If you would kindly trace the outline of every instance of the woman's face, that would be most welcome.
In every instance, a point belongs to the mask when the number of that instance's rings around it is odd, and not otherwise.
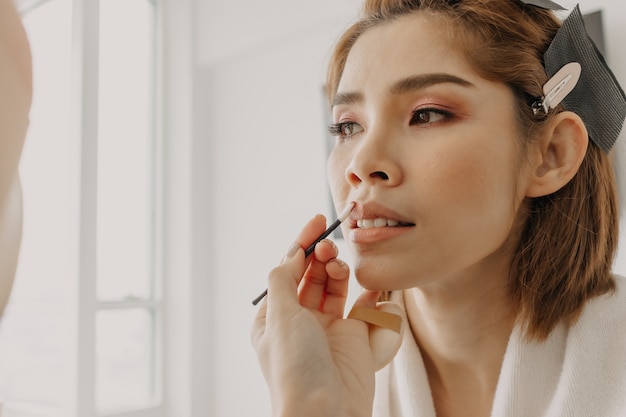
[[[349,54],[333,106],[333,130],[337,135],[336,144],[329,158],[328,171],[334,202],[340,210],[353,200],[358,203],[349,220],[341,226],[354,254],[355,274],[363,287],[375,290],[398,290],[458,278],[506,272],[517,240],[514,226],[518,224],[517,215],[529,176],[520,151],[513,94],[506,85],[481,79],[460,51],[454,48],[447,31],[451,29],[437,20],[416,14],[371,28],[358,39]]]

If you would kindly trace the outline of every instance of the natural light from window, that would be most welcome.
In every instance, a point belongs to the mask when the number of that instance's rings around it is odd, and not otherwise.
[[[23,16],[33,55],[34,95],[30,126],[20,166],[24,197],[24,235],[14,290],[0,325],[0,415],[5,416],[73,417],[79,398],[93,397],[93,415],[108,415],[158,404],[160,394],[159,367],[161,312],[156,251],[158,243],[157,168],[155,129],[155,2],[148,0],[99,0],[97,36],[87,37],[85,48],[97,47],[97,75],[76,74],[77,68],[90,68],[76,63],[77,32],[72,0],[47,0]],[[97,176],[92,185],[97,192],[92,228],[95,250],[93,276],[78,276],[81,247],[81,208],[85,204],[79,184],[92,181],[84,178],[85,167],[81,165],[83,139],[79,133],[85,123],[92,123],[97,136]],[[94,291],[89,311],[86,338],[76,317],[84,313],[78,303],[79,283],[92,282]],[[78,78],[95,80],[96,97],[88,104],[75,102],[85,95],[75,93]],[[82,386],[75,369],[85,370],[94,383]],[[95,110],[91,121],[72,112],[90,107]],[[91,386],[94,391],[85,396],[83,391]],[[87,349],[87,355],[76,355]]]

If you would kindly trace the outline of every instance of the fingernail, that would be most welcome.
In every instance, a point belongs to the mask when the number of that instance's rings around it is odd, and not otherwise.
[[[342,268],[348,268],[348,267],[347,263],[340,259],[337,258],[333,260]]]
[[[285,254],[285,258],[290,258],[294,256],[298,251],[301,247],[300,246],[297,242],[294,242],[290,247],[286,255]]]
[[[331,245],[331,247],[335,250],[337,250],[337,246],[336,245],[332,240],[328,239],[325,239],[322,241],[326,242]]]

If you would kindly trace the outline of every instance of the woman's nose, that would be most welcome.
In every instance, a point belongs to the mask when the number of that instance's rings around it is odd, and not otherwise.
[[[356,187],[362,184],[386,186],[390,187],[398,185],[402,179],[402,173],[400,167],[392,149],[390,142],[384,134],[371,132],[361,138],[349,164],[346,169],[345,174],[347,180],[351,186]]]

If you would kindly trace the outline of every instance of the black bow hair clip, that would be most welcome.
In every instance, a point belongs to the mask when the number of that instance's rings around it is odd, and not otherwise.
[[[567,110],[578,114],[586,125],[590,139],[607,154],[618,139],[626,117],[626,95],[604,58],[587,32],[578,4],[565,20],[544,55],[544,66],[549,79],[543,89],[544,95],[536,100],[531,107],[536,115],[546,114],[560,103]],[[565,10],[560,5],[548,0],[516,0],[528,5],[532,5],[551,10]]]

